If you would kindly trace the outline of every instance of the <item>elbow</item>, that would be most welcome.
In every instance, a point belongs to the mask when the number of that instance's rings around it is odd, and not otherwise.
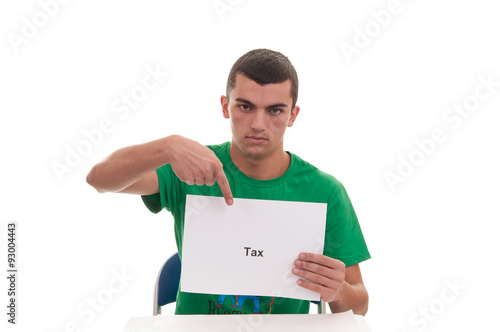
[[[367,314],[368,308],[368,301],[365,306],[359,313],[359,315],[365,316]]]
[[[88,174],[86,178],[86,182],[100,193],[104,193],[107,191],[100,186],[98,181],[96,180],[95,171],[95,166]]]
[[[369,305],[369,295],[365,288],[365,295],[364,299],[363,304],[358,313],[360,315],[365,316],[367,313]]]

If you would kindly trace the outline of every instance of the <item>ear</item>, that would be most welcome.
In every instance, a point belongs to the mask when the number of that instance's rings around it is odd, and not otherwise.
[[[295,106],[293,110],[291,111],[291,115],[287,125],[288,127],[292,127],[299,113],[300,109],[300,107],[299,106]]]
[[[228,97],[227,99],[226,96],[221,96],[221,102],[222,110],[224,118],[229,119],[228,101]]]

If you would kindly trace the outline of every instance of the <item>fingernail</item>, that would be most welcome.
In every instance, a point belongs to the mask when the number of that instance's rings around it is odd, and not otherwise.
[[[300,254],[299,258],[301,259],[305,259],[305,255],[304,254]]]
[[[296,266],[300,266],[301,265],[301,261],[297,260],[295,263]]]
[[[293,272],[294,274],[298,274],[299,273],[299,269],[295,268],[294,267]]]
[[[228,205],[232,205],[233,204],[233,200],[231,199],[229,199],[226,201]]]

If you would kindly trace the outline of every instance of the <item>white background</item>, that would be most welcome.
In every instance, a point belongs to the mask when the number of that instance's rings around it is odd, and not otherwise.
[[[402,0],[387,26],[378,28],[371,13],[387,9],[389,1],[348,1],[232,0],[231,10],[219,15],[211,1],[68,1],[44,22],[40,1],[13,1],[0,4],[0,57],[1,227],[2,269],[6,271],[6,231],[8,220],[18,221],[18,326],[8,325],[3,303],[0,325],[10,331],[70,331],[72,326],[85,331],[122,331],[129,317],[151,315],[153,285],[162,262],[175,251],[172,219],[166,211],[154,216],[143,205],[140,198],[127,195],[99,194],[86,184],[85,177],[92,166],[118,148],[174,134],[184,135],[208,145],[230,140],[229,124],[222,116],[219,103],[230,67],[239,56],[254,48],[270,48],[288,55],[300,76],[300,115],[286,137],[286,148],[338,178],[345,186],[355,207],[373,258],[360,266],[370,295],[370,308],[366,318],[373,331],[424,331],[485,330],[496,322],[499,305],[497,257],[499,250],[495,225],[500,218],[497,206],[500,162],[498,157],[500,86],[455,128],[442,118],[449,108],[474,95],[480,76],[500,82],[499,10],[488,0],[458,1]],[[170,72],[168,77],[135,108],[121,118],[111,110],[114,101],[141,84],[148,66]],[[95,130],[106,117],[114,127],[59,181],[52,164],[65,162],[69,151],[86,140],[83,132]],[[399,159],[412,156],[421,163],[392,190],[383,173],[398,173]],[[415,140],[428,139],[436,128],[442,129],[448,138],[420,160]],[[41,27],[16,47],[12,36],[27,33],[26,22],[36,19]],[[358,53],[345,57],[340,43],[354,44],[357,37]],[[359,30],[372,27],[367,45],[360,44]],[[7,280],[2,277],[0,304],[7,301]],[[113,273],[125,274],[129,278],[120,284]],[[449,290],[449,283],[459,283],[459,289]],[[91,310],[92,298],[100,299]]]

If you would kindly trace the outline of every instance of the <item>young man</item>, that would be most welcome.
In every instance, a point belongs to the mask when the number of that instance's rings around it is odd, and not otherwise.
[[[242,56],[233,66],[228,79],[226,95],[221,97],[222,112],[224,117],[230,121],[232,133],[231,142],[207,147],[189,139],[175,135],[147,143],[119,149],[94,167],[88,175],[87,182],[100,192],[116,192],[142,195],[143,201],[152,212],[157,213],[165,208],[173,214],[175,222],[175,233],[178,249],[182,253],[184,213],[187,194],[225,197],[227,205],[232,205],[233,197],[293,201],[327,203],[327,215],[324,254],[298,253],[292,273],[299,276],[298,285],[320,294],[322,299],[329,304],[332,312],[340,312],[352,309],[357,314],[365,315],[368,305],[368,294],[364,286],[358,263],[370,258],[357,218],[344,187],[336,179],[304,161],[294,154],[284,151],[283,140],[286,129],[294,124],[300,110],[296,104],[298,93],[298,79],[295,69],[286,57],[280,53],[264,49],[256,49]],[[234,295],[212,295],[178,292],[176,314],[253,313],[309,313],[309,301],[263,297],[238,297]]]

